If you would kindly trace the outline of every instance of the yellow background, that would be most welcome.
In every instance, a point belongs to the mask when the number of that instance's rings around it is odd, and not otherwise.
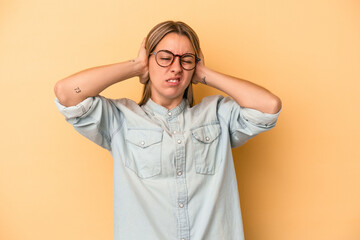
[[[150,29],[160,21],[171,19],[184,21],[194,28],[200,38],[207,66],[224,73],[250,80],[267,88],[282,98],[283,108],[276,128],[253,139],[234,152],[246,240],[360,240],[360,126],[359,122],[360,52],[360,2],[355,0],[252,1],[166,0],[141,1],[61,0],[1,0],[0,5],[0,128],[1,132],[0,171],[0,240],[112,239],[112,159],[109,153],[79,135],[57,111],[54,101],[53,87],[56,81],[84,68],[123,61],[136,57],[140,43]],[[125,97],[139,101],[142,87],[135,78],[108,88],[102,95],[114,98]],[[195,86],[196,100],[218,92],[207,86]]]

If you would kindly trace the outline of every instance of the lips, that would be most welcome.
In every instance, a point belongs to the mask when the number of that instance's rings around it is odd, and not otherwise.
[[[180,80],[180,78],[172,78],[165,81],[168,81],[166,82],[173,83],[178,83]]]

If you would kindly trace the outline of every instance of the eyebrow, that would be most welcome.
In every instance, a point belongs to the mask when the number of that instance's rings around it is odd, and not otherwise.
[[[168,51],[174,54],[175,55],[182,55],[191,54],[196,56],[196,55],[195,51],[194,53],[190,52],[186,52],[182,54],[176,54],[172,51],[167,49],[160,49],[157,51],[156,52],[166,50],[164,51]],[[152,51],[154,52],[156,51]]]

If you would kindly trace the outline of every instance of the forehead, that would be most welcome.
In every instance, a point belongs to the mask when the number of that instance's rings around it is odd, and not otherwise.
[[[155,51],[162,50],[168,50],[174,53],[174,54],[195,53],[193,48],[191,42],[187,36],[182,35],[175,33],[169,33],[159,42],[155,49]]]

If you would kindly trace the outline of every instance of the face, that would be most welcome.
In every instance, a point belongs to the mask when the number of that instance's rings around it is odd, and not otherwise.
[[[185,90],[190,83],[195,70],[186,71],[181,66],[179,57],[175,57],[174,61],[170,66],[164,67],[159,66],[156,61],[154,55],[151,55],[149,59],[149,73],[151,84],[150,83],[151,93],[151,99],[158,104],[170,109],[177,106],[181,102]],[[182,55],[186,53],[196,54],[189,39],[185,36],[174,33],[169,33],[159,42],[154,51],[165,50],[171,51],[174,55]]]

